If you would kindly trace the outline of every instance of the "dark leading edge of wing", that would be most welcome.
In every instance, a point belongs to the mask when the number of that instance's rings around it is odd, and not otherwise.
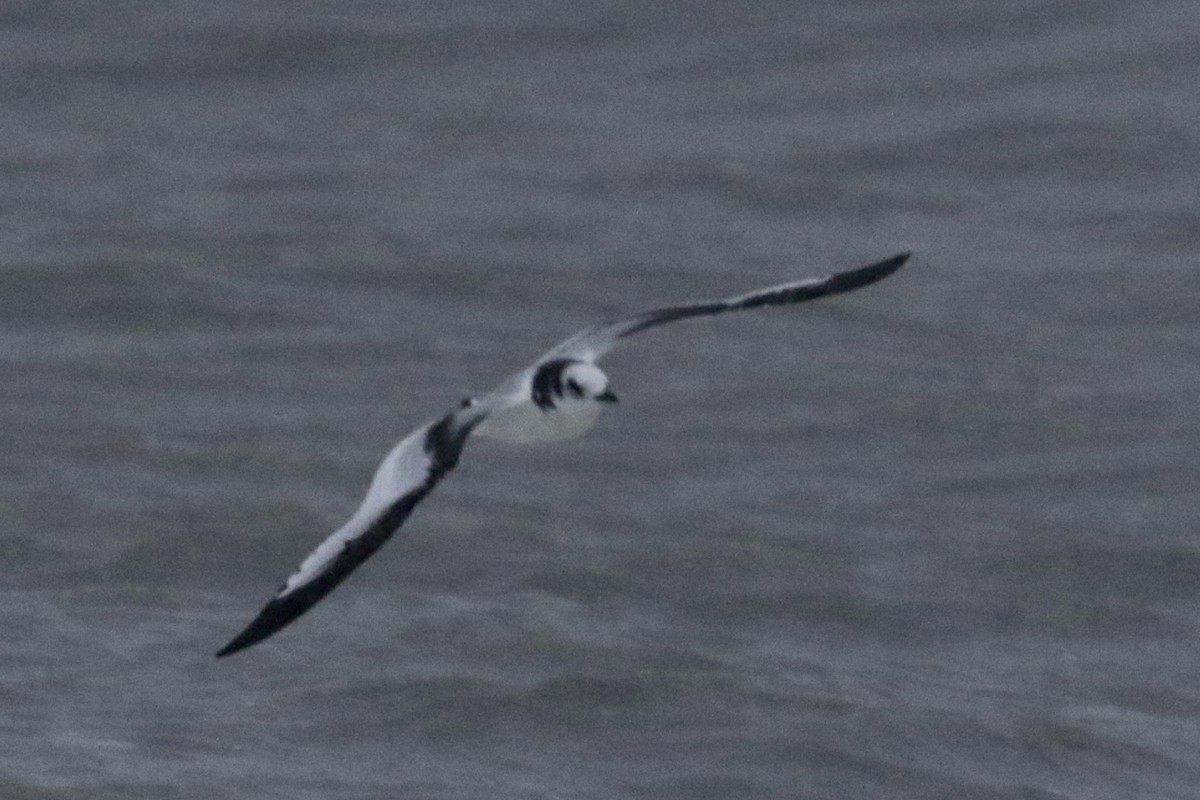
[[[618,332],[616,338],[622,338],[662,324],[697,316],[713,315],[731,311],[797,303],[854,290],[878,281],[892,274],[907,262],[912,253],[903,253],[865,267],[836,274],[827,277],[774,287],[728,299],[704,303],[666,307],[650,311],[630,321],[628,326]]]
[[[216,654],[218,658],[229,655],[258,643],[287,625],[314,605],[344,580],[354,570],[387,541],[408,517],[417,503],[433,488],[438,479],[431,476],[426,482],[391,505],[359,536],[346,542],[342,551],[311,581],[286,594],[272,598],[247,627]]]
[[[286,626],[314,605],[337,586],[378,549],[396,532],[418,504],[456,464],[468,436],[479,420],[460,423],[452,413],[427,428],[421,445],[430,459],[429,467],[424,479],[388,505],[359,533],[347,539],[338,553],[305,583],[286,593],[282,590],[272,598],[248,626],[215,655],[220,658],[256,644]]]

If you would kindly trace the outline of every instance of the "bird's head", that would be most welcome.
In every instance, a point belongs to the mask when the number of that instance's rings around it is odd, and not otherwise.
[[[590,399],[601,402],[612,403],[617,402],[617,397],[609,388],[608,376],[594,364],[583,362],[575,362],[566,368],[562,375],[562,385],[564,397],[579,399]]]

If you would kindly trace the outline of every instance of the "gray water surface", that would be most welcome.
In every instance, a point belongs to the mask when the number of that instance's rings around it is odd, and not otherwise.
[[[1194,2],[460,2],[9,2],[0,9],[0,496],[5,512],[0,589],[0,795],[9,800],[225,798],[745,799],[749,798],[1200,798],[1200,510],[1198,215],[1200,8]],[[695,322],[646,334],[604,362],[621,401],[585,440],[531,449],[473,440],[459,465],[388,546],[311,613],[263,644],[230,659],[212,659],[310,549],[354,510],[380,457],[408,430],[501,378],[577,328],[658,304],[723,295],[866,263],[912,249],[913,263],[877,287],[802,307]]]

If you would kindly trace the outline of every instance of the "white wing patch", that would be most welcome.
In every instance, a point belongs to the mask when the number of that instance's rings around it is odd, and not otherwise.
[[[324,570],[345,548],[347,544],[365,533],[373,522],[391,505],[406,494],[420,487],[428,480],[434,460],[424,451],[423,444],[431,423],[420,428],[401,441],[389,452],[376,471],[364,500],[352,517],[308,555],[293,574],[288,577],[276,596],[282,597],[307,584]]]
[[[456,463],[462,448],[471,431],[486,415],[486,409],[472,407],[462,409],[423,426],[398,443],[380,463],[361,506],[348,521],[313,550],[248,626],[217,653],[218,657],[229,655],[265,639],[301,615],[331,591],[392,536],[424,497]]]

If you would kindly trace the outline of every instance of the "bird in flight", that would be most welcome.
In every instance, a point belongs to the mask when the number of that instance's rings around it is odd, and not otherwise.
[[[396,445],[382,461],[358,510],[304,559],[247,627],[215,654],[220,658],[254,645],[283,628],[322,599],[395,533],[420,501],[455,467],[467,439],[473,434],[511,442],[541,442],[565,440],[582,435],[594,424],[603,406],[617,401],[606,376],[595,363],[625,337],[674,321],[735,311],[796,303],[859,289],[891,275],[909,259],[908,252],[861,268],[761,289],[720,300],[661,307],[615,322],[583,330],[559,344],[489,393],[463,400],[458,407],[416,429]]]

